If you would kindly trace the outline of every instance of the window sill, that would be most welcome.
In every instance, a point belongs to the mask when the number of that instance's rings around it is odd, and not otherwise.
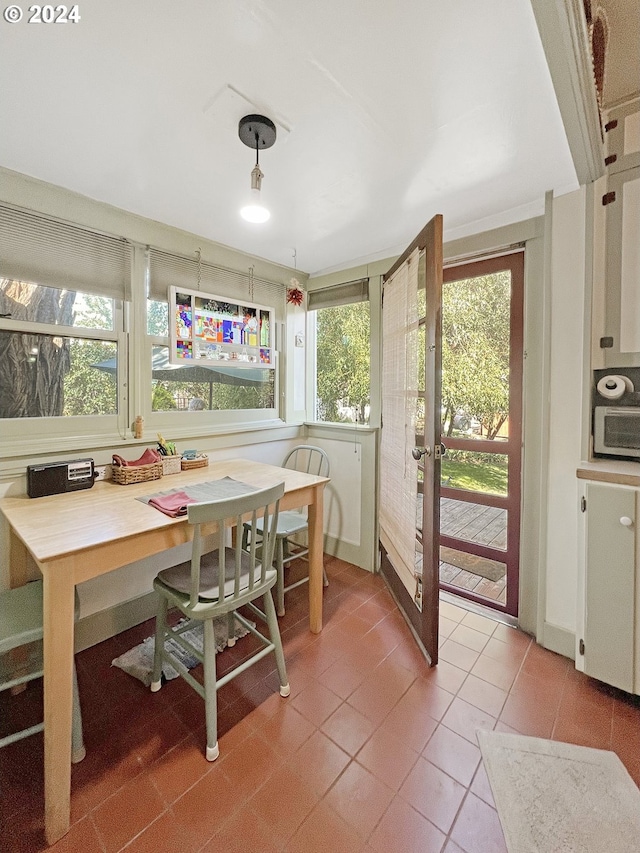
[[[352,435],[355,433],[362,433],[369,434],[377,432],[377,427],[369,425],[352,424],[333,422],[305,421],[303,425],[309,429],[326,429],[331,431],[346,432]]]
[[[124,438],[116,433],[93,434],[69,436],[39,437],[29,441],[4,441],[0,458],[0,477],[7,478],[18,476],[25,473],[26,465],[57,461],[89,456],[95,459],[96,464],[107,464],[113,452],[124,453],[140,451],[146,447],[156,445],[156,430],[148,426],[142,439]],[[266,441],[295,437],[302,423],[286,423],[281,420],[270,420],[248,424],[197,425],[187,429],[165,431],[166,438],[180,443],[182,449],[194,443],[200,444],[206,439],[212,439],[222,447],[244,446],[256,443],[256,433],[265,434]],[[225,436],[231,440],[225,441]]]

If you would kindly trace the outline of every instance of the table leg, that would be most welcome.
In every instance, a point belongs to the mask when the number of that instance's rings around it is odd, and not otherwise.
[[[318,633],[322,631],[323,583],[323,498],[324,484],[315,489],[315,501],[308,506],[309,567],[309,615],[311,632]]]
[[[74,587],[70,572],[64,570],[64,566],[58,564],[43,571],[44,581],[43,622],[44,632],[44,736],[45,834],[48,842],[51,846],[68,831],[70,822],[70,805],[72,702],[72,683],[74,640]]]
[[[9,562],[10,576],[9,580],[11,588],[22,586],[29,580],[28,557],[28,553],[26,548],[22,542],[16,535],[12,528],[10,528],[10,540],[9,544],[10,550],[10,557]]]

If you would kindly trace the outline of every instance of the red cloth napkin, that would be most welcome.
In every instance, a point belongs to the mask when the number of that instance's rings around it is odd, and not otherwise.
[[[148,501],[149,505],[159,510],[170,517],[179,517],[187,514],[187,505],[198,502],[190,497],[183,491],[178,491],[167,495],[152,498]]]
[[[113,454],[113,464],[125,467],[132,467],[149,464],[161,461],[161,456],[159,452],[151,448],[147,448],[139,459],[132,461],[128,461],[116,454]]]

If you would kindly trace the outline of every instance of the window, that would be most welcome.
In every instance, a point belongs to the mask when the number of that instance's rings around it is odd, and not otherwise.
[[[7,279],[0,279],[0,312],[10,328],[0,329],[0,419],[117,414],[116,374],[117,370],[118,344],[113,334],[113,300]]]
[[[368,424],[370,409],[370,312],[368,290],[368,281],[363,280],[309,292],[308,304],[315,327],[315,417],[317,421]]]
[[[168,346],[154,346],[152,350],[152,412],[180,410],[272,409],[275,405],[275,372],[269,369],[251,368],[240,371],[220,364],[214,367],[197,363],[186,366],[177,366],[169,363]]]
[[[150,249],[147,308],[147,331],[151,344],[151,412],[210,411],[242,411],[246,414],[253,410],[263,419],[277,417],[277,397],[278,371],[257,367],[239,371],[217,363],[215,367],[199,364],[181,367],[169,363],[169,317],[167,295],[169,286],[181,287],[191,291],[200,288],[205,292],[213,292],[237,301],[244,299],[273,307],[277,321],[283,321],[285,286],[190,259],[169,254],[156,249]]]
[[[36,420],[48,418],[111,416],[111,421],[103,429],[114,428],[119,408],[117,385],[118,356],[122,343],[122,302],[130,287],[130,248],[125,241],[92,232],[17,208],[0,207],[0,224],[4,238],[0,274],[0,418],[5,420],[5,434],[20,440],[43,430]],[[77,425],[69,432],[88,431]]]
[[[31,452],[104,446],[131,437],[135,415],[144,415],[148,427],[172,437],[210,432],[213,426],[236,428],[240,425],[274,421],[278,416],[281,361],[272,370],[253,365],[240,375],[222,365],[196,373],[189,367],[168,365],[169,334],[167,297],[169,285],[201,289],[263,305],[273,310],[276,348],[281,339],[285,310],[285,283],[254,278],[251,267],[246,274],[176,256],[1,202],[0,209],[0,419],[5,454],[23,454],[26,441]]]

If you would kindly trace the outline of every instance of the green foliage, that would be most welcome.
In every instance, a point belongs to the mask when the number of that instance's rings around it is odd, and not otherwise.
[[[75,339],[70,339],[70,369],[64,380],[64,415],[69,416],[113,414],[117,413],[116,374],[102,372],[91,365],[115,358],[117,352],[116,345],[110,342]]]
[[[69,340],[70,368],[64,380],[64,415],[71,416],[113,414],[117,413],[116,374],[97,369],[94,365],[107,360],[117,361],[117,344],[110,342],[74,338]],[[113,329],[113,303],[111,299],[93,295],[84,295],[76,298],[74,316],[74,325],[95,329]]]
[[[174,399],[181,397],[190,400],[197,397],[205,401],[205,408],[215,410],[238,410],[271,408],[275,407],[274,392],[274,377],[271,371],[271,381],[257,387],[235,385],[220,383],[185,382],[173,381],[155,381],[152,402],[152,411],[166,411],[178,408]]]
[[[109,330],[113,329],[113,301],[109,298],[92,295],[85,295],[81,296],[77,296],[74,308],[74,325],[88,328]]]
[[[275,407],[273,382],[268,382],[259,387],[241,386],[222,384],[213,385],[213,399],[212,408],[221,410],[234,409],[252,409],[271,408]]]
[[[443,288],[442,331],[442,401],[446,433],[451,436],[454,427],[453,419],[457,411],[478,418],[486,438],[493,439],[508,416],[509,396],[510,273],[505,271],[475,278],[446,283]]]
[[[177,407],[174,397],[165,386],[165,383],[158,382],[154,384],[152,395],[152,411],[166,411],[178,408]]]
[[[147,302],[147,334],[154,336],[168,336],[169,332],[168,325],[168,303],[149,299]]]
[[[317,416],[319,420],[329,422],[352,421],[353,419],[340,412],[340,407],[354,410],[358,423],[366,423],[370,394],[370,319],[369,302],[322,309],[316,312],[317,346],[316,360],[317,374]]]

